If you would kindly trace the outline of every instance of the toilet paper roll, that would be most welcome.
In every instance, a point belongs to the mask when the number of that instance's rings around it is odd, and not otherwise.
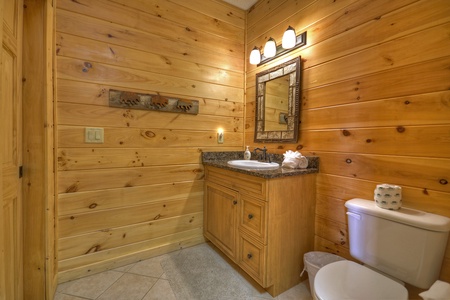
[[[388,184],[380,184],[375,187],[374,193],[374,199],[377,205],[382,208],[392,210],[397,210],[401,208],[402,204],[402,189],[400,186]]]
[[[438,280],[430,287],[429,291],[425,291],[419,294],[423,299],[427,300],[446,299],[450,299],[450,285],[449,283]]]

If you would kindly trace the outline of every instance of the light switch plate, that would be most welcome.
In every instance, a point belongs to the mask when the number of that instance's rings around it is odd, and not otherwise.
[[[86,127],[85,130],[85,143],[104,143],[104,129],[102,128],[90,127]]]

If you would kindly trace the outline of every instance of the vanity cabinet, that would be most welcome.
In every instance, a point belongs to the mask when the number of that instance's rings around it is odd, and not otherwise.
[[[204,235],[208,239],[274,297],[300,282],[300,274],[303,269],[303,254],[313,250],[314,242],[315,188],[315,180],[316,174],[308,174],[267,179],[206,165],[205,170],[204,221]]]

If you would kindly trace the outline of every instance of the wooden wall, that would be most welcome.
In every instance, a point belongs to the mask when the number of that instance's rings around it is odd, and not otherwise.
[[[254,143],[255,74],[275,65],[300,55],[303,62],[300,137],[297,144],[265,144],[272,152],[283,153],[287,150],[298,150],[305,155],[316,155],[320,157],[320,171],[317,184],[317,203],[315,229],[315,249],[335,253],[349,258],[347,230],[344,201],[356,197],[372,199],[375,186],[381,182],[402,185],[404,206],[422,210],[450,217],[450,6],[448,0],[377,0],[298,0],[260,1],[248,13],[246,52],[249,53],[254,46],[262,47],[270,35],[280,43],[283,32],[290,24],[299,32],[307,31],[307,45],[269,64],[258,67],[248,64],[246,75],[246,104],[245,145],[262,146]],[[450,246],[447,252],[440,278],[450,282]]]
[[[217,0],[172,0],[168,1],[146,0],[76,0],[58,0],[56,15],[58,172],[58,234],[59,278],[60,282],[101,271],[202,242],[203,192],[203,168],[201,162],[201,151],[242,150],[243,141],[245,38],[245,12]],[[114,108],[108,107],[108,89],[165,95],[200,101],[199,114],[194,115]],[[104,127],[105,140],[103,144],[84,144],[85,127]],[[216,135],[218,128],[224,129],[224,144],[217,144]]]
[[[297,144],[266,144],[272,153],[283,153],[287,150],[298,150],[306,155],[318,155],[322,163],[318,178],[315,248],[349,257],[344,202],[353,197],[372,199],[374,186],[379,183],[399,184],[403,187],[404,205],[450,217],[450,94],[449,89],[450,67],[450,7],[447,0],[377,0],[301,0],[260,1],[248,12],[246,24],[244,12],[217,0],[124,1],[57,0],[56,16],[58,177],[57,181],[59,282],[65,281],[201,242],[203,177],[200,155],[202,150],[242,150],[244,145],[262,146],[254,143],[255,74],[299,55],[303,58],[300,138]],[[200,114],[192,115],[108,108],[108,92],[109,88],[200,100]],[[248,54],[255,45],[261,47],[271,35],[278,41],[289,24],[299,32],[307,30],[308,45],[262,67],[248,65]],[[105,144],[84,144],[84,127],[102,127],[105,131]],[[440,278],[450,282],[450,246]],[[216,144],[216,132],[219,127],[225,130],[225,144]]]

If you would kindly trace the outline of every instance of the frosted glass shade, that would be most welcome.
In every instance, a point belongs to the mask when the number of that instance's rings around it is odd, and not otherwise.
[[[294,47],[296,43],[296,36],[294,28],[293,29],[290,25],[284,33],[282,41],[282,47],[285,49],[289,49]]]
[[[259,49],[255,46],[251,52],[250,55],[250,64],[251,64],[255,65],[260,63],[261,61],[261,55]]]
[[[264,49],[264,56],[267,58],[274,57],[276,54],[276,43],[274,39],[273,38],[269,38],[269,39],[266,43]]]

